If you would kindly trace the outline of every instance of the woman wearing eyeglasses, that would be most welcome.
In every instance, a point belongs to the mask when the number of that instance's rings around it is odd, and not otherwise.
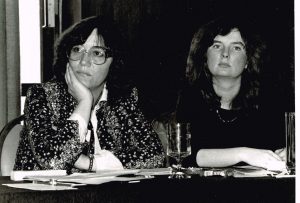
[[[51,81],[38,85],[32,86],[28,91],[25,106],[25,125],[21,135],[21,139],[18,150],[14,170],[30,170],[65,169],[70,172],[77,171],[95,171],[105,169],[140,168],[153,168],[163,166],[164,160],[163,148],[157,135],[152,129],[150,124],[140,110],[137,103],[138,99],[137,90],[131,85],[127,67],[127,63],[125,55],[126,50],[120,33],[111,22],[99,17],[93,17],[81,21],[64,32],[56,46],[56,57],[54,63],[54,77]]]

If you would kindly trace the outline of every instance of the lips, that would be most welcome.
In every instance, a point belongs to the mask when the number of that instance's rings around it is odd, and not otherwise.
[[[218,64],[220,67],[227,68],[232,67],[227,63],[222,62]]]
[[[78,76],[79,75],[92,76],[92,74],[86,72],[78,71],[77,72]]]

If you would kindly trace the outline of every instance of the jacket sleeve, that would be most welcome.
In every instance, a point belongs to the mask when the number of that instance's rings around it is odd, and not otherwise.
[[[25,113],[25,129],[28,141],[35,160],[41,169],[67,169],[71,166],[72,167],[85,147],[88,143],[80,144],[80,140],[78,134],[78,121],[68,120],[67,121],[68,115],[73,112],[63,112],[67,115],[63,115],[60,113],[69,109],[60,107],[62,107],[63,102],[59,102],[59,97],[57,92],[56,99],[49,99],[48,94],[42,86],[34,86],[28,90],[27,94],[24,113]],[[56,110],[61,108],[61,111]],[[55,111],[53,107],[57,108],[56,109]]]

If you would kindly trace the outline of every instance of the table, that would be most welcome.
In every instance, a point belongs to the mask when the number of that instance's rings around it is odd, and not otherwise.
[[[272,177],[250,178],[216,177],[202,177],[195,175],[192,178],[183,180],[170,179],[166,176],[161,176],[135,183],[121,182],[113,182],[92,186],[81,186],[78,190],[58,191],[34,191],[7,187],[2,185],[4,183],[12,183],[8,177],[0,177],[0,203],[24,203],[33,203],[37,202],[42,203],[83,203],[106,202],[172,202],[241,202],[283,202],[287,203],[291,202],[295,202],[295,178],[283,178],[277,179]]]

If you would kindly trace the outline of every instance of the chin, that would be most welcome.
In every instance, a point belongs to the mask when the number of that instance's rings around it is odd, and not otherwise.
[[[213,75],[217,76],[215,77],[233,77],[233,75],[227,72],[219,72]]]

